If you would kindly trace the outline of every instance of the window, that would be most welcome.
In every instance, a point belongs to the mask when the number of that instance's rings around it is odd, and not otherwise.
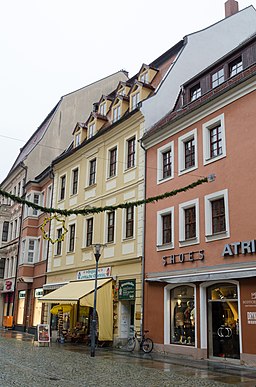
[[[29,239],[28,242],[28,258],[27,262],[30,263],[34,263],[35,256],[36,250],[36,240],[32,239]]]
[[[86,237],[86,246],[91,246],[93,242],[93,218],[88,218],[86,222],[87,222]]]
[[[116,176],[117,160],[117,146],[109,151],[109,177],[111,177]]]
[[[170,291],[171,293],[171,338],[170,342],[173,344],[191,346],[195,346],[195,309],[194,288],[190,286],[181,286],[175,288]]]
[[[131,97],[131,108],[132,110],[136,109],[140,101],[140,93],[138,92],[134,94]]]
[[[197,129],[194,129],[187,133],[186,133],[178,139],[179,159],[179,175],[181,175],[197,168],[198,167],[197,156]]]
[[[77,133],[75,136],[75,147],[79,146],[81,142],[81,133]]]
[[[195,199],[179,205],[179,240],[180,246],[185,246],[194,244],[199,243],[199,200]]]
[[[174,247],[174,207],[171,207],[157,212],[157,248],[158,252],[160,250],[169,249]]]
[[[70,252],[74,252],[75,240],[75,224],[73,224],[69,226],[69,247],[68,251]]]
[[[119,104],[118,106],[114,107],[113,110],[113,122],[115,122],[119,120],[121,116],[121,109]]]
[[[95,123],[91,124],[90,123],[88,130],[88,139],[91,139],[89,138],[93,137],[95,130]]]
[[[18,303],[17,320],[17,324],[23,324],[24,320],[25,303],[26,291],[19,291],[18,296]]]
[[[219,191],[205,196],[205,220],[206,240],[208,242],[213,240],[227,238],[230,234],[229,228],[228,205],[228,192],[225,188],[225,190]]]
[[[144,72],[143,72],[140,77],[140,81],[144,83],[148,83],[148,71]]]
[[[37,205],[39,205],[40,195],[38,194],[34,194],[33,197],[33,203]],[[32,214],[35,216],[39,215],[38,214],[38,210],[33,208]]]
[[[90,160],[89,165],[89,186],[94,185],[96,182],[96,158],[92,160]]]
[[[52,204],[52,185],[49,185],[47,189],[47,194],[46,203],[48,208],[50,208]]]
[[[157,151],[157,182],[160,183],[169,179],[173,178],[174,168],[174,153],[173,155],[174,143],[172,142],[160,147]]]
[[[62,228],[58,228],[60,229],[57,229],[57,238],[56,251],[56,255],[61,255],[62,249]]]
[[[99,110],[100,115],[105,116],[106,114],[106,102],[105,102],[101,104],[100,103]]]
[[[128,169],[134,167],[135,165],[135,136],[127,141],[127,167]]]
[[[130,238],[133,237],[134,233],[134,207],[128,207],[126,210],[126,235],[125,233],[126,238]]]
[[[73,195],[77,194],[78,190],[78,168],[77,168],[72,171],[72,195]]]
[[[224,82],[224,70],[223,68],[219,70],[216,73],[212,74],[212,88],[214,88],[218,86]]]
[[[243,69],[242,57],[240,56],[229,64],[229,76],[231,77],[241,72]]]
[[[193,86],[190,90],[190,100],[191,102],[197,99],[201,96],[201,90],[200,83],[196,84],[198,85]]]
[[[8,240],[9,223],[10,222],[4,221],[3,223],[2,237],[2,241],[5,242],[9,241]]]
[[[110,242],[114,242],[114,238],[115,220],[115,213],[116,212],[112,211],[108,213],[107,214],[107,242],[110,243]]]
[[[204,161],[204,165],[220,159],[226,156],[225,128],[224,123],[224,114],[221,115],[204,124],[203,125],[203,145]]]
[[[21,182],[19,182],[18,185],[18,189],[17,196],[20,196],[21,194]]]
[[[60,177],[60,197],[59,195],[60,200],[63,200],[65,197],[65,192],[66,180],[66,176],[64,175]]]
[[[43,305],[41,301],[38,300],[38,298],[43,296],[43,289],[41,288],[37,289],[35,289],[34,296],[34,302],[33,319],[33,326],[36,326],[41,323],[42,305]]]
[[[20,260],[20,264],[24,263],[25,262],[25,258],[26,244],[26,240],[24,240],[26,239],[22,240],[21,249]]]

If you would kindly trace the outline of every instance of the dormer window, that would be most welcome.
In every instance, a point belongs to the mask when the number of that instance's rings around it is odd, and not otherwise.
[[[93,137],[95,130],[95,123],[93,123],[89,125],[88,130],[88,138],[89,140],[92,136]]]
[[[120,105],[119,105],[113,108],[113,122],[115,122],[119,120],[121,116],[121,112]]]
[[[243,69],[242,57],[241,56],[229,64],[229,73],[230,77],[234,76],[242,71]]]
[[[144,83],[148,83],[148,77],[149,79],[148,74],[149,76],[148,71],[145,71],[145,72],[141,74],[140,79],[141,82]]]
[[[99,107],[99,114],[103,116],[107,115],[106,114],[106,102],[102,103],[101,103]]]
[[[200,83],[197,84],[190,89],[190,100],[191,102],[197,99],[201,96],[201,90]]]
[[[75,136],[75,147],[79,146],[81,142],[81,133],[77,133]]]
[[[123,87],[119,89],[118,94],[124,96],[125,94],[125,88]]]
[[[140,101],[140,92],[137,92],[131,96],[131,110],[132,110],[136,109]]]

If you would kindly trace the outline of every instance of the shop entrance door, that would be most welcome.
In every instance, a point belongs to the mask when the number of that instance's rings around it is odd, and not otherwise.
[[[209,353],[209,357],[214,357],[230,359],[240,359],[239,332],[239,319],[238,310],[237,287],[231,284],[219,284],[213,286],[208,289],[208,333]]]

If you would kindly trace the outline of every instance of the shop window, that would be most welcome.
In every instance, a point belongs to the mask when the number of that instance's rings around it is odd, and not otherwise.
[[[19,291],[18,296],[18,307],[17,320],[17,324],[23,324],[24,318],[25,299],[26,295],[26,291]]]
[[[190,346],[195,346],[195,309],[194,292],[194,288],[190,286],[181,286],[175,288],[171,290],[171,344],[176,344]]]
[[[34,296],[34,303],[33,320],[33,326],[36,326],[41,323],[42,301],[41,303],[38,298],[43,296],[43,289],[41,288],[39,289],[35,289]]]

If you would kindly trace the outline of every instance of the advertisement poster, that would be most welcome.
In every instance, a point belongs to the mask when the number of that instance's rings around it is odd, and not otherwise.
[[[50,335],[49,324],[38,324],[37,327],[38,342],[41,343],[39,342],[43,343],[50,342]]]

